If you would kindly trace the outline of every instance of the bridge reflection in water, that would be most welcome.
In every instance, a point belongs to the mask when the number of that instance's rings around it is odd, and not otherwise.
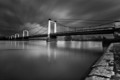
[[[79,80],[85,76],[92,65],[102,54],[102,50],[103,50],[101,42],[79,42],[72,41],[68,42],[62,41],[47,43],[45,42],[47,41],[0,41],[0,65],[1,63],[0,70],[0,80]]]

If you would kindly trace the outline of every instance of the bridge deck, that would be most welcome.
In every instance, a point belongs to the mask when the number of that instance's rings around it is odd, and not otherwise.
[[[98,34],[113,34],[114,32],[115,31],[111,28],[107,29],[103,29],[93,30],[89,30],[83,31],[85,30],[75,31],[71,31],[61,32],[55,33],[51,33],[50,36],[64,36],[77,35],[85,35]],[[40,34],[38,35],[28,36],[29,38],[40,37],[47,37],[47,34]]]

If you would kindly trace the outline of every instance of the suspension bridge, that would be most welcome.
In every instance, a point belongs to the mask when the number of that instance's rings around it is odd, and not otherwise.
[[[119,33],[117,33],[119,30],[119,28],[115,28],[114,26],[110,27],[99,27],[101,26],[96,27],[84,28],[79,28],[77,29],[73,27],[69,27],[62,24],[56,21],[49,19],[48,22],[49,23],[45,26],[38,29],[38,27],[33,27],[28,30],[26,30],[24,29],[22,33],[22,35],[21,35],[18,33],[17,33],[13,35],[5,37],[9,40],[28,40],[34,38],[41,38],[39,37],[44,38],[42,37],[46,38],[47,41],[54,40],[56,40],[58,36],[65,36],[80,35],[87,35],[102,34],[114,34],[112,35],[116,34],[119,35]],[[34,29],[37,29],[37,31],[31,34],[30,33],[29,31]],[[28,27],[29,29],[29,26]]]

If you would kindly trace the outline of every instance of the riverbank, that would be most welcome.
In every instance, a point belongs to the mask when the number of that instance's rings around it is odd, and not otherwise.
[[[120,80],[120,43],[114,43],[110,44],[110,45],[104,53],[102,57],[97,61],[95,65],[92,66],[92,70],[89,75],[85,80]]]

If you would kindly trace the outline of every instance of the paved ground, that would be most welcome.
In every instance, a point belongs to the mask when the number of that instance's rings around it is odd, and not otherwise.
[[[85,80],[120,80],[120,43],[112,43],[108,48],[104,54],[99,60],[92,68],[92,70],[89,75]]]

